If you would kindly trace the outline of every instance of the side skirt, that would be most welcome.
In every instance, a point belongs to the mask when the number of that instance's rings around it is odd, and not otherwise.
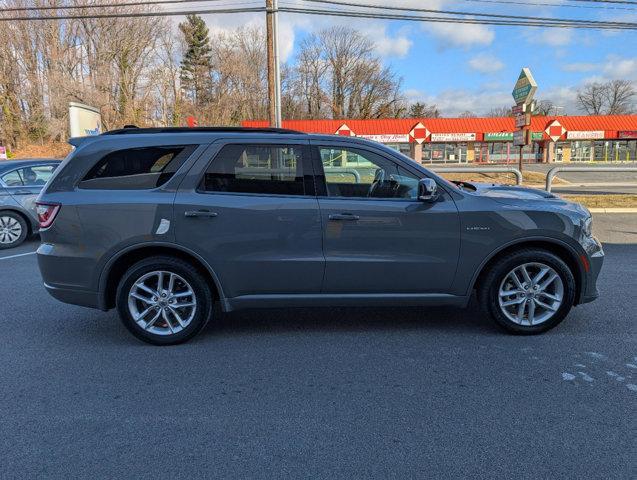
[[[223,310],[227,312],[235,310],[250,308],[276,308],[299,307],[319,307],[376,306],[450,306],[465,307],[469,300],[470,296],[460,296],[445,294],[426,293],[428,294],[290,294],[246,295],[223,299],[222,304]]]

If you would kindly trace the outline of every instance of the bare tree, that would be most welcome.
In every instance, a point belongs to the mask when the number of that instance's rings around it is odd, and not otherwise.
[[[494,107],[485,115],[488,117],[510,117],[512,114],[511,108],[509,107]]]
[[[577,98],[580,110],[593,115],[610,114],[627,114],[635,111],[635,107],[634,100],[637,95],[635,88],[631,82],[627,80],[613,80],[603,83],[596,82],[588,84],[578,91]]]
[[[468,110],[467,110],[459,114],[459,118],[474,118],[478,116],[473,112]]]
[[[441,112],[435,104],[430,105],[422,102],[417,102],[410,105],[407,111],[405,116],[408,118],[437,118],[441,116]]]

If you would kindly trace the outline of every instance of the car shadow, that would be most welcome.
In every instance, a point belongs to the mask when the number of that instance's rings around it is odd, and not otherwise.
[[[456,333],[485,334],[501,333],[501,331],[481,310],[476,300],[472,300],[466,309],[451,307],[337,307],[270,309],[253,309],[227,313],[221,312],[219,308],[215,309],[213,319],[200,335],[201,337],[216,336],[226,337],[251,333],[322,332],[346,332],[369,331],[416,330]]]

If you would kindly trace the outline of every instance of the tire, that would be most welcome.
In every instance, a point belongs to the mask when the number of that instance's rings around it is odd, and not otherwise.
[[[9,211],[2,211],[0,214],[0,250],[16,247],[24,242],[28,235],[28,226],[26,221],[20,214]]]
[[[509,332],[515,334],[538,334],[549,330],[559,324],[568,314],[574,303],[576,292],[576,284],[574,276],[567,264],[553,253],[540,249],[524,249],[506,255],[496,260],[489,268],[484,277],[478,290],[478,298],[481,305],[495,322]],[[552,278],[554,279],[541,290],[542,286]],[[515,275],[519,282],[515,281],[511,275]],[[544,276],[538,277],[542,271]],[[526,278],[523,271],[527,271]]]
[[[124,325],[134,336],[143,341],[155,345],[174,345],[188,341],[203,329],[212,316],[213,298],[210,288],[205,278],[189,263],[173,257],[165,256],[154,256],[136,263],[125,272],[118,285],[116,296],[116,304],[119,315]],[[160,279],[163,288],[159,289]]]

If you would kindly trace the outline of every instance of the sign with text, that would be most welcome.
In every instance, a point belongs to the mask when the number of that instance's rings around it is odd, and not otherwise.
[[[476,133],[432,133],[430,138],[431,142],[457,142],[476,141]]]
[[[537,89],[537,85],[529,68],[525,67],[522,70],[512,92],[512,95],[516,104],[521,105],[527,104],[531,102]]]
[[[528,134],[529,130],[518,130],[514,132],[513,133],[513,144],[516,146],[524,146],[528,144],[528,139],[529,135]]]
[[[2,146],[0,146],[0,160],[4,160],[8,159],[8,155],[6,147]]]
[[[566,135],[567,139],[579,140],[592,139],[603,139],[605,135],[604,136],[604,131],[568,131]]]
[[[618,137],[624,139],[637,139],[637,131],[619,131],[618,133]]]
[[[102,126],[101,115],[99,109],[88,105],[74,102],[69,102],[69,113],[70,135],[72,137],[80,137],[96,135],[102,134]]]
[[[375,141],[381,143],[406,143],[410,142],[410,138],[409,134],[379,134],[377,135],[359,135],[359,137]]]
[[[496,141],[500,141],[507,142],[513,141],[514,135],[512,132],[489,132],[484,134],[484,141],[490,141],[488,142]],[[540,140],[544,137],[542,132],[532,132],[531,136],[532,140]]]

